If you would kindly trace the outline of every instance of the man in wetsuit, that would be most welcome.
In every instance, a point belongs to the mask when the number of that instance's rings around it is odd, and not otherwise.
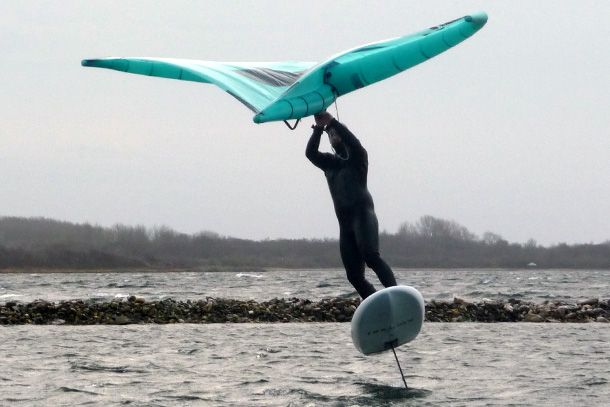
[[[315,124],[306,149],[306,157],[316,166],[323,170],[327,180],[340,228],[340,252],[348,279],[363,299],[377,291],[365,277],[365,264],[371,268],[385,287],[393,286],[397,284],[392,270],[380,256],[379,249],[378,220],[374,211],[373,199],[367,188],[368,156],[358,139],[349,131],[347,127],[338,121],[329,113],[325,111],[315,115]],[[323,130],[327,132],[332,147],[335,153],[323,153],[318,150]]]

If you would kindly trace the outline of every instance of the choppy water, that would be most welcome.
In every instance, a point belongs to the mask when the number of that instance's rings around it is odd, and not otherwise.
[[[349,324],[285,324],[263,325],[247,324],[96,327],[21,326],[2,329],[0,347],[3,368],[0,374],[0,406],[19,406],[348,406],[607,406],[610,399],[610,349],[607,326],[602,324],[456,324],[426,323],[421,334],[414,342],[397,349],[410,389],[404,389],[393,355],[389,353],[365,357],[356,352],[349,337]]]
[[[198,300],[209,297],[264,301],[274,298],[287,298],[294,297],[318,300],[325,298],[358,295],[347,282],[342,270],[278,270],[265,272],[216,273],[212,272],[158,273],[136,273],[0,274],[0,302],[12,301],[29,302],[38,299],[53,301],[76,299],[90,299],[104,301],[135,295],[151,300],[160,300],[165,298]],[[515,298],[538,302],[550,299],[572,302],[589,298],[599,298],[610,299],[610,270],[403,270],[395,270],[398,283],[417,287],[426,299],[452,300],[454,296],[475,300],[485,298],[502,299]],[[370,281],[377,283],[375,276],[371,274]]]
[[[348,324],[309,324],[253,324],[86,326],[0,326],[0,406],[310,406],[610,406],[610,325],[604,324],[454,323],[426,323],[418,339],[396,350],[410,388],[404,389],[392,352],[371,356],[360,355],[351,342]],[[340,271],[280,271],[249,275],[232,273],[0,275],[0,301],[30,301],[36,298],[55,300],[78,298],[108,299],[133,294],[153,300],[170,297],[180,300],[217,297],[265,300],[277,297],[297,297],[314,299],[353,294]],[[473,299],[516,297],[534,301],[552,298],[570,302],[593,297],[609,299],[610,271],[401,271],[397,273],[400,282],[418,287],[426,298],[450,299],[455,295]]]

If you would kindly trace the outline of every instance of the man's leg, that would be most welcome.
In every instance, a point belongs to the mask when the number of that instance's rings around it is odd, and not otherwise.
[[[347,232],[342,230],[340,234],[340,250],[341,256],[346,272],[348,281],[352,284],[362,298],[364,299],[376,291],[372,284],[365,278],[365,263],[360,253],[354,234],[351,232]]]
[[[358,218],[354,226],[356,239],[366,265],[372,269],[376,274],[384,287],[396,286],[397,284],[394,274],[389,266],[381,257],[379,253],[379,244],[378,223],[377,218],[373,210],[365,210]]]

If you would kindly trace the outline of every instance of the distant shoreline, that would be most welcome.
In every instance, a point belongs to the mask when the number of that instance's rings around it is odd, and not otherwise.
[[[263,270],[272,268],[299,269],[342,268],[339,252],[339,241],[335,239],[278,239],[257,241],[220,236],[209,232],[190,235],[163,228],[147,229],[142,226],[116,225],[110,228],[64,222],[41,218],[0,217],[0,265],[1,273],[37,270],[42,273],[98,272],[113,272],[117,271],[138,272]],[[396,234],[381,233],[379,238],[384,260],[394,268],[425,269],[485,269],[498,268],[515,270],[535,266],[541,269],[610,269],[610,241],[600,244],[555,245],[547,248],[539,245],[532,239],[525,244],[511,243],[492,233],[479,237],[464,227],[451,221],[426,216],[414,225],[405,223]]]
[[[331,267],[246,267],[241,266],[237,267],[225,266],[200,266],[198,267],[172,267],[162,268],[156,267],[144,268],[140,267],[136,268],[100,268],[92,269],[44,268],[14,268],[0,269],[0,274],[70,274],[83,273],[88,274],[105,273],[183,273],[190,272],[213,273],[264,273],[278,271],[302,271],[325,270],[343,271],[343,268]],[[590,270],[587,268],[574,268],[564,267],[560,268],[526,267],[517,268],[499,267],[445,267],[441,268],[437,267],[413,267],[409,268],[403,267],[392,267],[394,271],[413,270],[427,270],[431,272],[458,272],[474,270],[521,271],[550,270]],[[593,270],[608,270],[606,269],[590,269]]]
[[[19,269],[15,268],[5,269],[0,269],[0,274],[65,274],[84,273],[88,274],[103,273],[168,273],[191,272],[235,272],[262,273],[274,270],[274,269],[253,268],[241,267],[212,266],[208,267],[168,268],[112,268],[106,269],[102,268],[98,269],[65,269],[59,268],[55,269],[49,268],[27,268]],[[279,269],[283,271],[288,269]]]

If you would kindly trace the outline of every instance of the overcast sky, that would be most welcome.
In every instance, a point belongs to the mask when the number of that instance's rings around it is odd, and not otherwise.
[[[610,1],[425,1],[306,1],[34,1],[0,1],[0,216],[42,217],[108,226],[118,223],[151,227],[165,225],[183,233],[213,231],[225,236],[253,239],[338,237],[338,226],[323,173],[308,162],[304,153],[313,120],[307,117],[294,132],[280,122],[256,125],[250,110],[213,85],[131,75],[108,70],[80,67],[81,59],[110,56],[161,57],[224,61],[320,61],[354,46],[409,34],[479,11],[487,12],[490,20],[482,30],[458,46],[406,72],[338,99],[339,118],[359,137],[369,154],[369,189],[373,195],[381,229],[394,234],[402,222],[415,223],[423,214],[454,221],[480,236],[488,230],[511,242],[525,243],[530,237],[543,245],[605,242],[610,236]],[[330,149],[326,139],[320,148]]]

